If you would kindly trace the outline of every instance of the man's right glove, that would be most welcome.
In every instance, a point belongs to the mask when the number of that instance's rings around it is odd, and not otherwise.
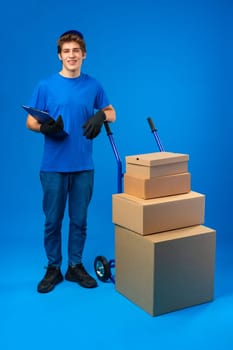
[[[60,114],[56,121],[51,118],[40,126],[40,132],[45,135],[50,137],[54,137],[58,136],[60,132],[64,130],[64,125],[63,120],[61,115]]]

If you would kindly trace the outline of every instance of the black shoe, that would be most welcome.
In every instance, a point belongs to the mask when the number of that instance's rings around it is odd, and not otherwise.
[[[97,283],[95,279],[89,275],[82,264],[81,263],[74,266],[73,267],[69,266],[68,270],[65,276],[65,279],[69,281],[76,282],[81,286],[87,288],[93,288],[97,287]]]
[[[47,293],[53,290],[55,286],[59,283],[63,281],[63,277],[61,273],[60,268],[52,266],[48,266],[47,269],[47,271],[44,277],[40,282],[38,285],[37,290],[40,293]]]

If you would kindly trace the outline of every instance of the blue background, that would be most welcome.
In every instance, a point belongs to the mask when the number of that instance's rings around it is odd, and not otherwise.
[[[147,348],[161,346],[168,348],[175,345],[185,349],[193,346],[205,349],[207,343],[214,349],[231,349],[233,344],[231,329],[233,323],[232,314],[232,223],[232,177],[233,173],[232,152],[233,39],[232,30],[233,2],[229,0],[179,0],[109,1],[105,0],[65,1],[46,0],[19,1],[14,0],[4,4],[0,16],[1,44],[1,79],[0,84],[1,102],[0,106],[1,120],[0,156],[1,168],[1,219],[0,242],[1,272],[0,289],[2,349],[15,349],[21,346],[25,349],[56,348],[87,346],[98,349],[131,349],[143,346]],[[43,142],[41,135],[30,132],[25,127],[26,114],[20,106],[27,103],[34,87],[38,80],[58,71],[61,66],[56,54],[56,41],[59,35],[69,29],[78,29],[84,33],[87,45],[87,57],[82,70],[100,80],[117,112],[117,122],[111,126],[124,168],[126,155],[158,151],[146,120],[148,116],[152,117],[156,125],[165,150],[190,154],[189,169],[192,175],[192,190],[206,194],[205,225],[217,230],[217,241],[215,302],[155,318],[151,318],[116,292],[112,284],[102,285],[94,291],[81,290],[74,285],[63,285],[50,295],[42,296],[35,293],[36,286],[43,273],[42,267],[47,263],[43,252],[41,191],[38,174]],[[88,269],[93,272],[93,260],[96,255],[102,254],[110,258],[114,257],[114,233],[111,218],[111,195],[117,191],[117,176],[115,159],[108,139],[104,132],[94,141],[94,157],[96,172],[95,191],[89,212],[89,234],[85,254],[85,263]],[[67,216],[64,223],[64,272],[66,260]]]

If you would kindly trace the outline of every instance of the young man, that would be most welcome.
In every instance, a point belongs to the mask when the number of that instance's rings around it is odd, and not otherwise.
[[[30,101],[30,106],[48,112],[54,119],[41,124],[30,114],[27,118],[27,126],[30,130],[41,133],[45,136],[44,143],[44,149],[41,166],[40,176],[43,192],[43,210],[45,215],[44,244],[48,261],[47,272],[38,285],[37,292],[44,293],[50,292],[63,278],[60,268],[62,263],[61,234],[62,223],[66,204],[68,200],[69,226],[68,249],[68,269],[65,276],[66,280],[76,282],[83,287],[92,288],[97,286],[96,280],[88,274],[82,263],[82,256],[86,239],[87,225],[87,213],[93,190],[93,178],[94,174],[92,156],[92,141],[100,132],[104,121],[115,122],[115,111],[108,99],[100,83],[88,75],[81,72],[82,63],[86,56],[86,47],[83,34],[75,30],[70,30],[61,35],[57,42],[58,56],[62,64],[61,71],[40,82],[34,91]],[[62,130],[66,130],[67,136],[60,137]]]

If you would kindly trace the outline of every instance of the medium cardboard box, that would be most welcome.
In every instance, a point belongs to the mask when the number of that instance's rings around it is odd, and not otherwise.
[[[187,154],[183,154],[168,152],[156,152],[152,153],[130,156],[126,156],[126,174],[136,177],[148,178],[175,174],[188,172],[188,163],[189,157]]]
[[[126,297],[151,315],[154,316],[199,304],[211,301],[214,297],[215,244],[216,240],[216,232],[210,228],[200,225],[182,229],[146,236],[142,236],[125,228],[115,225],[115,251],[116,263],[115,276],[116,282],[115,286],[117,291]]]
[[[190,193],[145,200],[125,193],[115,194],[112,197],[112,223],[125,227],[142,235],[146,235],[195,225],[204,224],[205,195],[192,191],[188,192]]]
[[[190,173],[184,173],[180,174],[155,177],[147,179],[134,177],[125,173],[124,178],[124,192],[131,195],[141,198],[145,199],[156,198],[160,197],[180,194],[187,193],[191,190],[191,178]]]

